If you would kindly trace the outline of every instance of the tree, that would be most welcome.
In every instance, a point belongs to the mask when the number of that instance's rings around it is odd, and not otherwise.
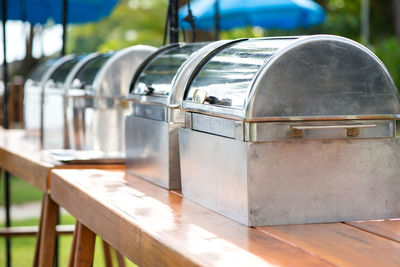
[[[120,49],[137,44],[145,44],[149,45],[160,46],[162,43],[167,7],[167,1],[159,0],[121,0],[110,16],[99,21],[99,22],[76,26],[71,26],[68,42],[68,52],[79,53],[87,53],[95,51],[103,51]]]
[[[71,27],[68,44],[68,52],[85,53],[96,51],[106,51],[112,49],[119,49],[136,44],[146,44],[158,46],[162,44],[168,0],[121,0],[111,16],[95,23]],[[327,18],[324,24],[307,29],[297,29],[292,31],[272,30],[265,30],[250,27],[221,32],[221,38],[228,39],[247,37],[274,36],[312,34],[333,34],[343,36],[360,42],[360,16],[361,0],[314,0],[324,7],[327,14]],[[400,86],[400,49],[398,40],[400,40],[400,0],[384,0],[376,1],[370,0],[370,42],[369,46],[382,60],[388,68],[396,83]],[[212,35],[203,33],[197,33],[197,40],[212,40]],[[185,4],[188,0],[182,0],[181,5]]]
[[[400,1],[396,0],[393,0],[393,9],[394,23],[396,35],[398,40],[400,41]]]

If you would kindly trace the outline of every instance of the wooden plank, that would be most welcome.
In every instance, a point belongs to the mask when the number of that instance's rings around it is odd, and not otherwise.
[[[346,224],[350,225],[357,228],[380,236],[398,242],[400,242],[400,219],[394,219],[390,220],[382,220],[364,221],[350,222],[346,222]]]
[[[57,225],[56,227],[56,231],[57,235],[69,235],[73,234],[75,229],[75,225]]]
[[[306,251],[338,266],[400,266],[400,243],[366,232],[342,223],[330,223],[326,224],[318,224],[298,225],[280,226],[260,227],[256,228],[296,247],[300,247]]]
[[[94,168],[99,169],[105,169],[120,170],[125,168],[125,164],[66,164],[53,160],[48,154],[40,149],[39,138],[26,138],[27,130],[6,130],[0,129],[0,166],[14,175],[40,190],[43,192],[48,192],[51,181],[51,177],[50,173],[53,168],[62,169],[90,169]]]
[[[3,237],[12,237],[31,236],[35,236],[39,235],[40,231],[39,232],[40,228],[39,226],[20,226],[16,227],[11,227],[0,229],[0,236]],[[74,225],[57,225],[56,230],[56,234],[59,235],[69,235],[73,234],[74,230]]]
[[[74,266],[77,267],[92,267],[93,263],[94,256],[95,240],[96,235],[94,233],[81,223],[79,223],[77,227],[78,229],[77,233],[76,246],[74,260]]]
[[[132,176],[128,176],[129,184],[124,178],[125,172],[90,170],[53,170],[51,191],[53,199],[94,232],[114,247],[130,260],[141,266],[213,266],[217,265],[232,266],[267,266],[271,265],[302,266],[331,266],[328,262],[315,257],[301,249],[295,247],[254,229],[244,226],[186,200],[177,194],[166,190]]]
[[[46,192],[48,188],[48,178],[50,170],[55,166],[48,160],[44,158],[45,156],[40,150],[38,139],[32,139],[24,138],[26,131],[20,130],[0,130],[0,166],[14,175],[22,179],[43,192]]]
[[[53,267],[54,263],[55,248],[56,236],[56,228],[58,217],[58,205],[51,199],[49,194],[44,194],[43,198],[45,199],[44,204],[43,222],[42,225],[43,229],[42,229],[40,238],[39,259],[39,266],[44,267]]]
[[[40,145],[38,136],[35,137],[31,136],[28,139],[26,130],[8,130],[0,129],[0,166],[14,175],[40,190],[46,195],[49,191],[51,182],[51,170],[55,168],[68,169],[68,168],[81,169],[89,168],[112,169],[116,169],[120,170],[125,168],[124,164],[88,164],[68,165],[52,160],[47,153],[40,150]],[[46,247],[45,253],[54,253],[54,249],[48,246],[54,245],[52,239],[57,233],[52,215],[47,211],[46,223],[40,222],[39,236],[45,235],[49,242],[43,243],[42,238],[37,238],[34,261],[34,266],[39,266],[39,254],[44,250],[40,250],[42,245]],[[9,229],[2,233],[5,235],[10,235],[21,234],[25,231],[33,233],[34,229],[26,229]],[[45,226],[46,232],[40,232]],[[42,209],[41,217],[45,214]],[[42,256],[47,258],[47,255]]]

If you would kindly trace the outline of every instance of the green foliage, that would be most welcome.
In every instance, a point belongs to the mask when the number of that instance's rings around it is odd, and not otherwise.
[[[343,36],[361,42],[360,33],[360,0],[355,1],[345,0],[318,0],[319,3],[324,6],[327,16],[326,20],[324,24],[306,29],[299,29],[288,31],[269,29],[271,30],[265,30],[260,34],[258,29],[256,29],[257,35],[252,28],[238,29],[222,32],[221,39],[229,39],[245,37],[275,36],[313,34],[331,34]],[[371,1],[370,2],[370,42],[367,46],[381,59],[388,69],[392,76],[397,87],[400,88],[400,47],[399,42],[395,35],[394,27],[392,2],[391,0]]]
[[[18,267],[31,266],[33,261],[36,238],[34,237],[16,237],[12,239],[12,266]],[[64,235],[60,237],[60,257],[59,266],[67,266],[69,257],[72,240],[72,236]],[[94,266],[99,267],[105,266],[103,247],[101,239],[98,236],[96,240],[95,251]],[[27,226],[38,225],[39,220],[35,218],[19,221],[13,221],[12,226]],[[5,242],[4,238],[0,238],[0,266],[5,266]],[[75,224],[75,219],[70,215],[63,215],[61,218],[61,224]],[[127,260],[125,260],[127,267],[134,267],[136,265]],[[118,266],[116,257],[113,254],[113,266]],[[5,225],[1,225],[2,228]]]
[[[72,26],[69,33],[68,46],[69,52],[76,53],[86,53],[96,51],[104,51],[120,49],[137,44],[145,44],[149,45],[160,46],[162,43],[167,7],[167,1],[159,0],[120,0],[120,2],[113,11],[110,16],[94,23],[76,26]]]
[[[13,265],[11,266],[20,267],[31,266],[33,261],[35,245],[35,237],[17,237],[12,239],[12,259]],[[68,266],[68,262],[72,239],[72,236],[60,236],[60,257],[59,266]],[[101,267],[105,266],[104,253],[102,247],[102,241],[98,236],[96,240],[95,251],[94,266]],[[5,266],[5,243],[4,238],[0,238],[0,266]],[[137,266],[125,259],[126,266],[130,267]],[[116,257],[114,255],[113,260],[113,266],[118,266]]]
[[[10,184],[11,192],[11,203],[14,204],[19,204],[27,202],[30,202],[41,201],[42,197],[42,192],[39,190],[31,186],[22,180],[19,179],[15,177],[11,177]],[[2,177],[0,180],[0,206],[5,204],[4,203],[4,181]]]
[[[145,44],[157,46],[161,46],[163,35],[168,0],[120,0],[119,4],[109,17],[95,23],[71,27],[69,41],[70,52],[80,53],[85,52],[114,50],[137,44]],[[314,0],[324,7],[327,14],[326,23],[307,29],[298,29],[290,31],[254,28],[250,27],[221,32],[221,39],[232,39],[244,37],[279,36],[311,34],[333,34],[343,36],[360,42],[360,26],[361,0]],[[395,36],[394,23],[393,0],[386,0],[374,1],[370,0],[370,42],[368,46],[374,50],[388,68],[396,83],[400,88],[400,73],[399,69],[400,55],[398,42]]]
[[[382,60],[391,74],[397,87],[400,88],[400,48],[399,41],[393,36],[381,40],[381,41],[376,43],[376,44],[372,49],[377,56]]]

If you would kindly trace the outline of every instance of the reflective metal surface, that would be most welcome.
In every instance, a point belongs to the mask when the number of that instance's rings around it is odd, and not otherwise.
[[[202,67],[195,78],[188,86],[186,96],[183,105],[184,109],[226,117],[256,121],[275,120],[296,120],[340,118],[345,119],[356,119],[362,116],[384,116],[388,118],[399,117],[400,107],[398,103],[398,93],[389,74],[379,59],[366,48],[355,42],[342,37],[321,35],[290,38],[270,38],[245,40],[219,52]]]
[[[67,91],[72,88],[72,83],[75,78],[79,72],[87,63],[96,58],[101,56],[101,54],[96,52],[92,53],[91,53],[85,56],[80,60],[79,61],[68,74],[64,83],[64,89],[65,93],[69,93]]]
[[[234,43],[241,41],[242,40],[234,40],[236,41],[228,40],[220,41],[209,43],[198,50],[189,57],[177,72],[176,79],[174,79],[173,89],[171,92],[169,99],[169,104],[171,105],[175,104],[180,106],[182,105],[183,97],[185,92],[185,88],[197,66],[202,64],[206,57]]]
[[[151,60],[145,62],[146,66],[141,66],[142,70],[132,81],[130,96],[134,101],[146,105],[163,105],[172,108],[178,108],[181,106],[186,85],[189,81],[193,72],[199,64],[201,64],[205,57],[226,46],[237,41],[225,40],[211,43],[200,43],[188,44],[172,45],[161,48],[151,56]],[[150,84],[150,81],[164,82],[163,87],[169,84],[170,88],[167,95],[145,93],[140,91],[139,87],[151,87],[155,84]],[[168,68],[171,72],[161,72],[157,66],[151,66],[159,63],[165,68]],[[167,67],[168,61],[171,65],[169,68]],[[166,76],[170,79],[168,84]],[[182,53],[188,53],[185,57]],[[152,75],[156,77],[147,77]],[[169,62],[168,58],[172,58]],[[152,73],[149,69],[153,69]],[[157,83],[155,86],[158,87]]]
[[[272,122],[245,122],[223,118],[215,117],[202,114],[188,112],[185,115],[185,128],[243,141],[257,142],[283,140],[298,139],[345,139],[372,138],[395,137],[395,129],[394,120],[342,120],[326,121]],[[350,134],[351,130],[354,134]]]
[[[194,74],[187,84],[183,103],[185,128],[179,128],[179,142],[182,190],[184,197],[249,226],[311,223],[390,218],[397,217],[400,212],[400,178],[399,156],[400,140],[396,138],[395,118],[400,118],[400,106],[398,93],[387,70],[376,56],[363,46],[342,37],[321,35],[314,36],[244,40],[220,50],[197,67]]]
[[[150,61],[144,68],[134,83],[134,87],[131,94],[135,95],[152,96],[167,98],[172,92],[174,87],[173,85],[181,67],[192,54],[207,44],[205,43],[194,43],[190,44],[181,44],[178,46],[172,46],[168,49],[165,50]]]
[[[264,67],[255,83],[246,108],[246,117],[251,118],[283,117],[288,118],[313,116],[324,117],[360,115],[388,115],[388,117],[399,117],[400,109],[398,92],[387,70],[379,59],[368,49],[353,41],[339,37],[327,36],[313,36],[300,41],[296,44],[283,50]]]
[[[245,142],[181,128],[179,133],[181,164],[182,190],[184,197],[246,225],[254,226],[332,222],[392,218],[397,218],[400,211],[399,203],[400,199],[400,159],[399,154],[400,140],[395,138],[380,138],[345,140],[303,140],[260,142]]]
[[[152,120],[131,115],[126,117],[126,156],[126,165],[127,171],[131,173],[147,180],[153,183],[168,189],[181,189],[180,179],[179,152],[178,143],[178,128],[182,125],[175,123],[169,123],[164,121]]]
[[[49,150],[46,150],[47,154],[52,158],[57,161],[67,164],[95,164],[99,163],[108,164],[123,164],[125,161],[125,154],[118,152],[110,152],[82,150],[59,149],[53,149]]]
[[[24,125],[27,130],[28,135],[33,135],[37,137],[40,137],[41,126],[42,128],[41,122],[43,119],[43,112],[41,108],[44,100],[42,96],[45,84],[56,69],[65,62],[71,59],[73,56],[69,55],[64,57],[55,59],[51,59],[41,63],[35,68],[28,78],[25,84],[24,91]]]
[[[146,65],[133,81],[134,86],[130,96],[134,99],[133,112],[126,120],[127,127],[126,132],[127,170],[136,175],[168,189],[180,189],[179,154],[177,128],[183,126],[183,113],[179,108],[182,101],[185,85],[188,81],[195,67],[200,64],[206,55],[233,41],[222,41],[209,44],[203,43],[183,44],[161,48]]]
[[[65,147],[64,142],[64,97],[65,95],[64,84],[67,78],[69,72],[73,69],[75,65],[85,57],[84,55],[80,56],[75,56],[66,61],[57,68],[51,75],[44,85],[43,100],[43,130],[42,134],[43,138],[43,149],[59,149]]]
[[[73,98],[67,97],[72,94],[75,89],[72,89],[72,83],[77,74],[81,69],[84,66],[89,62],[94,59],[102,55],[96,52],[87,55],[80,60],[69,73],[64,83],[64,94],[63,109],[64,109],[63,113],[64,119],[63,118],[64,125],[63,129],[64,131],[63,135],[64,141],[64,148],[68,149],[72,147],[76,147],[74,143],[74,128],[72,127],[73,123],[73,110],[72,106]]]
[[[254,39],[244,40],[234,44],[222,50],[210,59],[196,76],[187,93],[184,100],[209,105],[217,105],[226,106],[237,109],[243,109],[246,105],[246,101],[253,80],[262,66],[280,49],[294,42],[296,38],[272,38],[270,39]],[[203,99],[196,99],[200,93],[203,93]]]
[[[121,151],[125,151],[125,143],[124,116],[128,114],[130,110],[129,105],[124,99],[128,94],[131,78],[142,62],[152,53],[157,49],[147,46],[133,46],[117,52],[95,56],[84,64],[70,79],[70,85],[67,91],[67,98],[66,113],[68,124],[68,141],[71,149],[82,150]]]
[[[93,86],[96,76],[100,69],[105,63],[113,54],[113,52],[102,54],[98,54],[98,56],[94,57],[90,60],[85,63],[78,71],[72,81],[70,89],[78,89],[83,91],[81,92],[87,91],[89,94],[94,91]]]

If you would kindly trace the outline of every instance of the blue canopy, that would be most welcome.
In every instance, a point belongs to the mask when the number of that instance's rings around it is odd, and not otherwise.
[[[320,24],[325,20],[325,13],[322,7],[316,3],[310,0],[219,0],[219,25],[220,29],[225,30],[242,27],[251,26],[257,26],[270,29],[295,29],[299,27],[308,27]],[[214,29],[215,21],[215,0],[196,0],[191,2],[192,13],[196,17],[195,22],[195,28],[209,31]],[[179,9],[179,21],[181,26],[186,29],[190,28],[189,23],[184,22],[183,19],[188,13],[188,7],[185,5]]]
[[[7,0],[7,12],[8,20],[20,20],[29,22],[32,24],[45,24],[49,18],[53,19],[58,24],[62,22],[62,10],[63,0]],[[68,17],[67,19],[68,23],[84,23],[98,20],[109,15],[119,0],[68,0]],[[2,8],[0,4],[0,19],[1,17],[1,12]]]

